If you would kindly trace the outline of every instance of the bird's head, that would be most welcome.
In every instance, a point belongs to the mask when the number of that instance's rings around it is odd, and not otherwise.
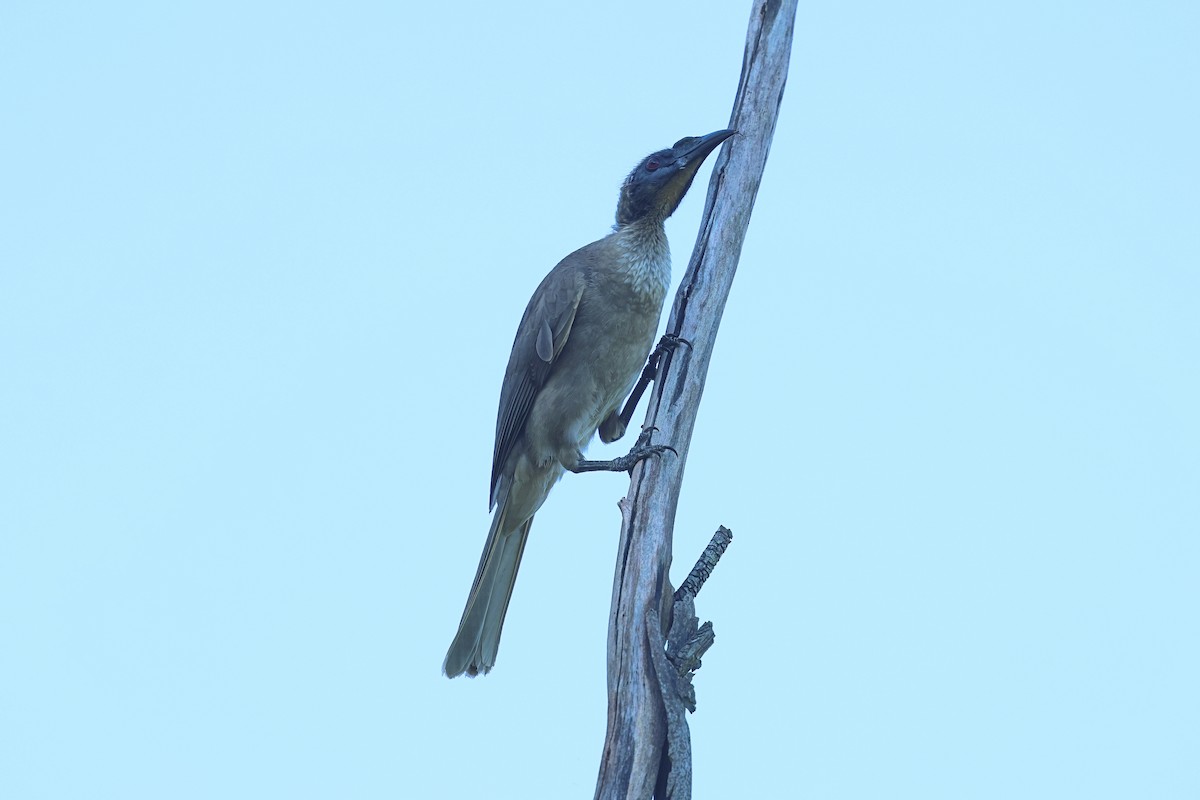
[[[670,148],[656,152],[644,158],[629,175],[622,186],[617,213],[617,225],[622,226],[644,218],[664,220],[676,210],[690,186],[700,166],[709,154],[737,131],[731,130],[719,130],[704,136],[683,138]]]

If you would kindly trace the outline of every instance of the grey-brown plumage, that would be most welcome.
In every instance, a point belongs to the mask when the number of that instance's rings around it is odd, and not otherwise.
[[[735,132],[723,129],[702,137],[687,138],[644,159],[624,181],[613,233],[568,255],[543,279],[528,304],[517,331],[501,391],[489,498],[495,513],[468,602],[442,668],[447,676],[486,674],[495,663],[502,626],[533,517],[564,470],[628,469],[631,463],[663,448],[636,448],[628,457],[610,462],[584,461],[582,450],[598,430],[602,441],[613,442],[624,434],[632,409],[621,412],[621,402],[634,386],[652,346],[670,278],[670,256],[663,223],[679,205],[704,158]]]

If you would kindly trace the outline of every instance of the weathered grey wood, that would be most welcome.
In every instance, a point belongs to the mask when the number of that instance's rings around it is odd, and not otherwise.
[[[754,0],[739,86],[729,126],[741,132],[725,146],[714,167],[696,246],[673,306],[667,329],[692,343],[667,353],[649,402],[646,425],[658,428],[653,441],[672,445],[679,453],[646,460],[635,468],[627,496],[621,502],[623,521],[614,585],[608,644],[608,724],[596,792],[597,799],[691,798],[690,743],[677,673],[664,651],[674,600],[669,578],[673,524],[690,441],[713,346],[767,158],[786,81],[797,0]]]
[[[676,601],[682,600],[686,594],[695,599],[704,584],[710,576],[716,565],[732,540],[732,531],[722,525],[717,530],[694,567],[674,595]]]

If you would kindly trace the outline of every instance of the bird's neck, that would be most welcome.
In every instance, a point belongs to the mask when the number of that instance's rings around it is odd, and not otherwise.
[[[671,273],[670,253],[663,220],[647,217],[617,227],[615,234],[620,254],[619,269],[635,292],[660,303],[665,296],[670,283]]]

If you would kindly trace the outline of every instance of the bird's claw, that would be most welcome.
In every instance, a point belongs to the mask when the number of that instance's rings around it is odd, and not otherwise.
[[[693,344],[688,340],[677,334],[671,333],[665,333],[660,343],[668,347],[675,347],[681,344],[691,349]]]
[[[645,425],[642,429],[634,446],[635,449],[642,447],[649,446],[653,433],[659,431],[658,427],[653,425]]]
[[[674,333],[665,333],[660,339],[654,350],[655,356],[661,356],[667,352],[672,351],[680,345],[686,346],[688,349],[692,349],[692,343],[688,340]]]
[[[659,456],[664,452],[669,451],[678,456],[677,450],[668,445],[644,445],[639,443],[626,455],[614,460],[614,464],[619,464],[623,471],[631,473],[638,463],[653,456]]]

